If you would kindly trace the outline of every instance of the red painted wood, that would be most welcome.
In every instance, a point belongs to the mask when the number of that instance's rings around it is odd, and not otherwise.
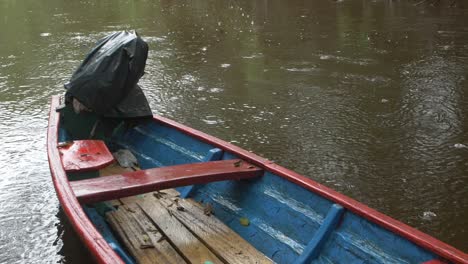
[[[237,160],[225,160],[221,161],[217,161],[173,166],[130,172],[119,175],[109,176],[70,182],[70,184],[78,200],[82,203],[92,203],[125,197],[149,192],[164,189],[199,184],[204,184],[217,181],[246,179],[261,176],[262,170],[248,163]]]
[[[225,151],[230,152],[247,161],[265,170],[273,173],[303,187],[344,207],[354,213],[393,232],[434,253],[451,262],[458,263],[468,264],[468,254],[461,251],[416,229],[405,224],[377,211],[355,200],[295,172],[285,168],[236,146],[207,134],[181,124],[169,119],[154,115],[154,120],[159,123],[176,129],[195,138],[215,146]]]
[[[64,145],[59,147],[59,151],[61,155],[62,161],[65,171],[70,172],[87,171],[94,170],[98,170],[105,167],[114,162],[114,158],[103,141],[101,140],[77,140]]]
[[[49,160],[49,165],[54,186],[60,203],[65,213],[74,229],[94,257],[97,263],[107,263],[124,264],[120,258],[110,247],[101,235],[87,217],[77,199],[76,199],[68,181],[67,176],[61,162],[59,151],[57,147],[57,135],[59,123],[59,115],[55,110],[60,104],[58,95],[52,97],[49,119],[49,123],[47,137],[47,148]]]
[[[154,116],[154,121],[173,128],[238,156],[246,161],[286,179],[330,200],[341,205],[351,211],[383,227],[404,237],[418,245],[431,251],[443,258],[454,263],[468,263],[468,255],[424,233],[364,205],[325,186],[265,159],[224,141],[163,117]],[[122,263],[119,257],[108,245],[86,216],[71,188],[61,163],[57,147],[57,130],[59,117],[55,110],[59,103],[58,96],[54,96],[52,100],[48,132],[48,146],[49,164],[55,188],[60,202],[68,218],[79,236],[99,263]]]

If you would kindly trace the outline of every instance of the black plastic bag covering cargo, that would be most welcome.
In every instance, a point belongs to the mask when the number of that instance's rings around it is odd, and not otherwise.
[[[139,80],[143,75],[148,53],[148,45],[134,32],[122,31],[110,35],[100,40],[95,48],[90,52],[82,63],[72,76],[69,82],[65,84],[66,94],[67,101],[71,102],[72,98],[76,98],[79,102],[101,117],[122,118],[132,118],[152,116],[151,110],[143,92],[137,84]]]

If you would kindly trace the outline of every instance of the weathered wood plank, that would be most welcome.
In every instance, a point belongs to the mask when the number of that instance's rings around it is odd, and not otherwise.
[[[160,229],[167,238],[170,243],[187,259],[192,263],[224,263],[214,254],[196,237],[181,223],[154,197],[146,194],[145,199],[141,199],[138,204],[144,211]]]
[[[127,168],[121,167],[116,161],[108,166],[99,170],[99,175],[100,177],[104,176],[108,176],[125,173],[126,172],[130,172],[135,171],[130,168]]]
[[[127,208],[134,212],[133,218],[146,233],[148,235],[149,239],[154,246],[154,250],[156,251],[158,263],[187,263],[170,244],[167,239],[157,228],[152,221],[151,221],[137,204],[126,204]]]
[[[126,168],[122,167],[116,162],[115,162],[111,164],[110,165],[99,170],[99,175],[100,177],[109,176],[117,174],[121,174],[126,172],[130,172],[134,171],[130,168]],[[117,199],[113,199],[115,200],[111,200],[107,201],[108,204],[116,208],[123,204]]]
[[[122,239],[130,254],[142,264],[151,263],[151,258],[152,252],[149,250],[141,249],[138,237],[140,234],[140,232],[136,231],[127,218],[121,217],[117,210],[112,212],[108,212],[106,216],[107,220],[110,224],[113,230],[116,231],[120,238]]]
[[[162,234],[154,225],[151,221],[136,204],[126,204],[118,210],[109,212],[107,218],[111,224],[111,225],[117,232],[135,259],[137,259],[138,263],[161,263],[165,264],[174,263],[187,263],[166,240]]]
[[[150,206],[158,201],[169,213],[172,216],[171,221],[178,221],[193,234],[200,241],[223,262],[236,264],[241,263],[271,263],[273,262],[256,249],[213,215],[206,215],[204,211],[205,207],[190,199],[181,199],[178,192],[174,189],[168,189],[142,195],[123,198],[119,200],[126,206],[137,203],[141,205],[144,202]]]
[[[181,165],[128,172],[116,175],[109,176],[70,182],[72,188],[77,199],[82,203],[91,203],[109,200],[153,191],[182,186],[207,183],[226,180],[237,180],[258,177],[264,172],[261,169],[241,160],[224,160],[222,161],[216,161]]]
[[[170,188],[172,189],[166,189],[158,191],[157,193],[160,193],[169,197],[179,197],[180,195],[180,194],[176,189]]]
[[[166,196],[160,196],[159,201],[169,210],[170,214],[174,216],[213,252],[224,261],[228,263],[236,264],[273,263],[270,259],[260,252],[213,215],[208,215],[204,212],[203,207],[199,206],[195,201],[176,198],[170,198]]]

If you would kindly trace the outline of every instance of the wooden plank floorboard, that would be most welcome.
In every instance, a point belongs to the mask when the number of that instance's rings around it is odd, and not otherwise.
[[[129,224],[119,223],[116,230],[139,263],[197,263],[205,263],[209,260],[213,263],[251,264],[256,263],[273,263],[272,261],[256,249],[213,215],[205,214],[203,206],[191,199],[180,199],[179,192],[174,189],[166,189],[157,192],[123,198],[111,201],[113,205],[118,205],[120,213],[111,213],[110,221],[114,228],[116,217],[123,221],[133,222]],[[120,173],[131,170],[123,168],[117,165],[111,166],[101,171],[101,177]],[[146,248],[149,241],[153,246],[157,244],[158,248]],[[125,225],[125,232],[120,226]],[[134,234],[126,234],[130,231]]]
[[[192,263],[224,263],[214,254],[183,225],[154,197],[146,196],[146,199],[142,199],[138,203],[145,212],[160,229],[167,238],[170,243],[187,259]]]
[[[203,209],[193,200],[166,198],[163,195],[159,200],[170,212],[173,215],[199,239],[219,257],[225,262],[235,264],[245,264],[274,263],[261,252],[260,252],[227,226],[214,216],[205,213]]]
[[[140,207],[135,204],[125,204],[115,211],[107,212],[107,218],[114,230],[115,229],[134,258],[138,260],[138,263],[146,264],[149,263],[160,263],[164,264],[177,263],[187,263],[168,242],[150,220],[143,212]]]
[[[213,215],[209,215],[205,214],[204,207],[191,199],[181,199],[178,192],[174,188],[137,196],[134,196],[121,199],[122,204],[129,204],[136,203],[140,205],[144,211],[158,203],[162,206],[159,210],[165,210],[171,217],[170,221],[166,220],[166,224],[170,225],[176,223],[177,229],[184,228],[188,230],[205,246],[224,263],[243,264],[262,263],[274,263],[269,259]],[[170,241],[171,235],[167,234]],[[197,263],[198,260],[192,263]]]
[[[106,218],[110,224],[114,231],[116,231],[119,236],[123,241],[126,247],[130,254],[142,264],[151,263],[152,254],[151,254],[150,250],[141,249],[139,244],[138,237],[140,236],[139,232],[136,232],[131,223],[126,217],[121,217],[117,211],[114,213],[108,213]]]

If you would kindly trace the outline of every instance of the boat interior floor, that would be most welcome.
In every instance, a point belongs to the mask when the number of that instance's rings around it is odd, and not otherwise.
[[[174,189],[168,189],[119,199],[110,202],[115,209],[106,213],[106,219],[123,245],[138,263],[200,263],[204,264],[221,263],[272,263],[272,261],[213,215],[210,204],[202,204],[190,199],[181,198],[179,192]],[[125,170],[117,165],[112,165],[101,171],[101,176],[111,175]]]

